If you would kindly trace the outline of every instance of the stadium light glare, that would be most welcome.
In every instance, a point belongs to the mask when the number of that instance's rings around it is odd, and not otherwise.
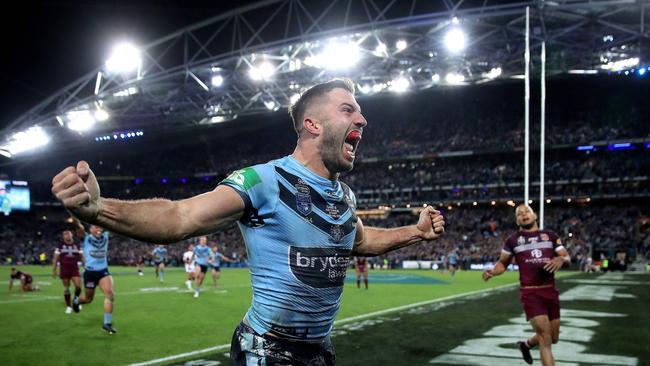
[[[211,79],[211,83],[213,87],[219,87],[223,85],[223,80],[224,82],[223,76],[219,75],[213,75]]]
[[[640,68],[638,71],[638,75],[640,76],[644,76],[646,73],[646,68]]]
[[[375,93],[381,92],[382,90],[386,88],[386,84],[384,83],[374,83],[372,87],[372,91]]]
[[[273,101],[265,101],[264,103],[265,107],[269,110],[274,110],[276,107],[276,103]]]
[[[571,197],[570,199],[569,197],[566,201],[569,203],[573,202],[572,201]]]
[[[410,86],[410,82],[407,78],[403,77],[399,77],[399,78],[394,79],[391,84],[390,90],[394,92],[402,93],[408,90]]]
[[[477,206],[478,204],[475,200],[472,204],[473,206]]]
[[[59,124],[59,125],[63,127],[64,126],[64,122],[62,117],[57,115],[56,118],[56,119]]]
[[[359,86],[359,89],[362,94],[368,94],[372,91],[372,87],[368,84],[364,84]]]
[[[331,41],[326,47],[323,52],[318,58],[319,67],[335,70],[347,69],[355,65],[360,60],[361,56],[358,44],[355,42],[342,43],[337,41]]]
[[[256,66],[251,67],[249,71],[249,75],[253,80],[258,81],[269,80],[275,72],[275,68],[273,64],[268,61],[264,61]]]
[[[533,200],[529,200],[528,203],[531,204],[533,203]]]
[[[499,67],[495,67],[497,68],[492,68],[489,72],[485,73],[482,74],[483,77],[489,79],[494,79],[498,77],[502,74],[502,69]]]
[[[109,113],[105,110],[100,108],[95,111],[94,116],[95,120],[99,122],[103,122],[107,121],[110,117]]]
[[[433,74],[431,78],[432,78],[432,82],[434,83],[438,83],[440,80],[440,75],[438,74]]]
[[[446,75],[445,80],[448,84],[454,85],[458,85],[463,83],[465,79],[465,77],[461,74],[451,72]]]
[[[466,36],[464,32],[458,27],[454,27],[445,34],[444,39],[444,43],[446,47],[449,51],[453,53],[457,53],[465,49],[466,45]]]
[[[68,112],[66,116],[68,120],[67,127],[74,131],[81,132],[86,131],[92,128],[96,122],[95,118],[89,110],[80,110]]]
[[[402,39],[403,40],[398,40],[395,45],[395,46],[399,52],[407,48],[408,45],[406,41]]]
[[[110,57],[106,62],[106,67],[109,72],[116,73],[125,73],[139,69],[141,62],[140,51],[133,45],[129,43],[120,43],[115,46]]]
[[[549,204],[551,203],[551,199],[546,199],[546,203]]]
[[[638,57],[634,57],[613,62],[611,61],[601,65],[601,68],[606,70],[613,71],[620,71],[634,67],[638,65],[640,61]]]
[[[26,130],[15,133],[9,140],[7,145],[2,148],[5,151],[10,155],[14,155],[46,145],[49,143],[50,139],[40,126],[33,126]]]
[[[381,56],[385,56],[387,53],[387,46],[383,42],[379,42],[374,51],[374,55],[381,57]]]
[[[492,206],[496,205],[496,201],[491,201],[491,205],[494,205]]]

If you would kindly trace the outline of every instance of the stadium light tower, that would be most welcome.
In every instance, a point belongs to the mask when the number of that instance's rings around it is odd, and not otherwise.
[[[341,70],[349,68],[355,65],[361,58],[359,47],[357,43],[353,41],[347,42],[331,41],[319,56],[318,64],[325,68],[333,70]]]
[[[120,43],[114,47],[111,55],[106,62],[107,71],[114,73],[127,73],[136,70],[140,71],[141,61],[140,51],[133,45],[129,43]]]
[[[450,52],[454,53],[458,53],[466,48],[466,36],[462,29],[458,27],[454,26],[445,34],[444,39],[444,43],[446,47]]]

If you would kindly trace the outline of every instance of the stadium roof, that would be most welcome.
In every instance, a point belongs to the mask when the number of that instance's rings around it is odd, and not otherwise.
[[[605,73],[645,66],[649,59],[644,42],[650,35],[644,20],[650,13],[650,0],[596,1],[571,0],[518,2],[445,0],[437,2],[381,0],[334,0],[330,1],[296,0],[266,0],[233,10],[184,28],[139,48],[139,64],[127,73],[109,71],[106,63],[50,96],[5,127],[0,135],[0,147],[6,146],[15,133],[36,126],[60,143],[86,142],[99,136],[131,131],[173,131],[178,128],[215,123],[286,108],[303,88],[339,76],[350,76],[357,84],[361,94],[391,93],[487,82],[523,77],[524,64],[526,8],[530,7],[530,41],[533,75],[538,74],[540,46],[545,41],[547,75]],[[83,129],[93,124],[92,129],[80,133],[69,128]],[[447,44],[450,29],[457,31],[454,35]],[[466,41],[465,48],[460,47],[464,36]]]

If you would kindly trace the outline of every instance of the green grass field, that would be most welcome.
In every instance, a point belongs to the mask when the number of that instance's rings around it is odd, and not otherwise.
[[[0,267],[0,277],[5,290],[0,292],[0,365],[124,365],[138,363],[153,364],[228,365],[226,354],[229,343],[234,329],[249,306],[251,295],[248,270],[244,269],[225,269],[218,289],[212,288],[212,279],[206,278],[200,298],[196,299],[184,287],[184,272],[180,269],[166,269],[165,284],[160,284],[154,277],[152,268],[146,268],[144,277],[137,276],[134,268],[113,267],[116,296],[114,322],[119,334],[108,335],[101,331],[103,294],[98,293],[94,303],[85,305],[80,314],[64,314],[63,288],[59,280],[50,276],[51,267],[20,267],[34,276],[42,291],[22,294],[15,288],[11,293],[6,290],[10,268]],[[460,272],[452,280],[447,272],[393,270],[370,272],[370,290],[357,289],[352,271],[348,275],[342,305],[333,334],[339,365],[424,365],[441,356],[436,364],[447,364],[449,352],[455,349],[454,358],[468,357],[456,348],[515,317],[522,317],[516,289],[517,273],[507,273],[485,284],[480,278],[480,272]],[[608,301],[572,301],[563,307],[594,311],[624,313],[626,317],[598,318],[600,330],[585,345],[587,352],[636,358],[641,366],[650,355],[648,347],[650,317],[646,308],[650,300],[650,275],[626,275],[623,281],[641,283],[626,287],[612,286],[626,294]],[[583,285],[571,281],[592,281],[598,276],[563,272],[559,284],[562,292],[578,286],[590,286],[602,289],[603,285]],[[192,354],[160,362],[147,362],[186,353]],[[467,364],[452,360],[450,364]]]

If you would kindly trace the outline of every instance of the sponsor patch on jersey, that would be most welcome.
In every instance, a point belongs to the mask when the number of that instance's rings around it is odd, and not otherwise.
[[[545,233],[541,233],[540,235],[540,239],[543,241],[549,241],[549,236]]]
[[[246,168],[234,171],[225,179],[224,178],[223,183],[228,183],[241,189],[245,191],[250,189],[261,182],[260,178],[256,171],[251,167]]]
[[[519,236],[517,240],[517,245],[521,245],[525,244],[526,241],[524,237],[523,236]]]
[[[301,247],[291,246],[289,253],[290,268],[295,277],[301,282],[312,287],[319,288],[323,288],[342,287],[344,282],[347,269],[350,263],[351,249],[312,247]]]

